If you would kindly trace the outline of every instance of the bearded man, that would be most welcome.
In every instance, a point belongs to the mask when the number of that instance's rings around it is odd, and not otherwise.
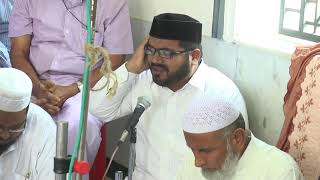
[[[245,125],[244,120],[241,114],[233,104],[225,100],[212,98],[212,96],[205,96],[193,101],[189,106],[183,117],[183,129],[185,138],[187,144],[194,154],[194,163],[188,161],[180,173],[180,180],[272,180],[303,180],[302,175],[296,163],[291,156],[273,146],[267,144],[256,138],[251,131],[245,129]],[[194,164],[198,168],[194,168]]]
[[[211,94],[212,96],[230,99],[243,114],[246,118],[246,109],[244,100],[237,86],[227,77],[216,69],[206,65],[202,57],[201,39],[202,35],[202,24],[195,19],[187,15],[181,14],[164,13],[154,17],[149,36],[145,40],[137,49],[131,59],[115,71],[118,78],[119,86],[114,97],[107,97],[108,86],[104,86],[109,80],[104,77],[98,81],[94,89],[103,89],[99,91],[92,91],[90,95],[90,112],[105,122],[107,122],[129,114],[133,112],[137,103],[137,98],[141,96],[148,96],[150,100],[151,106],[142,115],[137,126],[136,159],[135,167],[132,178],[136,180],[174,180],[182,162],[184,161],[187,149],[182,131],[182,116],[187,104],[194,98],[206,94]]]
[[[53,169],[53,159],[55,155],[56,141],[56,127],[49,114],[47,113],[41,108],[31,102],[32,84],[31,79],[23,72],[17,69],[11,68],[0,68],[0,180],[19,180],[23,179],[34,180],[53,180],[55,176]]]

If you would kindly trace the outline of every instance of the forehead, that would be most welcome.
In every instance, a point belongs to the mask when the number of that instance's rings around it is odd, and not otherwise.
[[[184,132],[184,135],[188,146],[195,149],[200,148],[205,146],[209,146],[218,145],[222,143],[224,143],[224,131],[222,130],[218,130],[220,131],[211,132],[207,133],[195,134]]]
[[[179,45],[179,41],[177,40],[173,40],[161,39],[150,36],[149,39],[148,43],[155,48],[164,48],[173,49],[182,48]]]
[[[8,127],[13,126],[19,124],[21,124],[26,118],[26,110],[24,110],[17,112],[9,112],[1,111],[0,109],[0,126]]]

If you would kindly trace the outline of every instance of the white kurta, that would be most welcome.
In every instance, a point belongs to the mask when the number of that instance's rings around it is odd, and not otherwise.
[[[53,180],[55,176],[53,170],[53,159],[55,155],[55,147],[56,127],[51,117],[42,109],[38,106],[31,103],[29,109],[27,117],[26,128],[16,143],[12,145],[9,149],[0,156],[0,180],[24,180],[28,179],[33,180]]]
[[[247,148],[240,159],[236,168],[235,174],[231,179],[229,178],[226,180],[303,180],[303,177],[300,171],[298,166],[291,156],[273,146],[267,144],[256,138],[252,135],[251,140]],[[200,168],[194,167],[194,158],[185,162],[184,167],[179,174],[179,180],[208,180],[202,176]]]
[[[151,72],[147,70],[139,75],[128,72],[124,64],[115,71],[119,80],[119,87],[116,95],[111,99],[105,96],[107,89],[99,91],[92,91],[90,97],[90,112],[94,115],[100,118],[105,122],[127,115],[133,111],[136,105],[138,96],[149,96],[151,100],[151,107],[145,111],[141,117],[137,127],[136,158],[136,166],[133,175],[133,180],[171,180],[175,179],[179,168],[189,150],[186,145],[183,134],[182,125],[182,116],[188,104],[194,98],[206,94],[226,98],[237,105],[244,116],[247,123],[247,114],[244,100],[235,84],[228,78],[216,69],[209,67],[202,62],[190,81],[181,89],[175,92],[172,91],[168,88],[159,86],[153,82]],[[94,89],[102,87],[107,80],[103,77],[96,85]]]

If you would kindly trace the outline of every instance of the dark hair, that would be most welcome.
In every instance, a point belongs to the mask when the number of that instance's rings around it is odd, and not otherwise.
[[[234,122],[228,126],[224,128],[224,137],[227,138],[237,129],[242,128],[240,129],[245,129],[245,124],[244,119],[241,113],[240,113],[239,117]]]
[[[197,43],[188,41],[179,41],[179,46],[185,49],[185,50],[189,50],[200,49],[201,54],[200,58],[202,58],[203,53],[202,51],[202,47],[201,43]]]

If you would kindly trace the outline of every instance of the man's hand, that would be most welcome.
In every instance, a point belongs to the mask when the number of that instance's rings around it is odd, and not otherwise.
[[[12,66],[25,72],[31,79],[33,83],[33,90],[32,94],[36,99],[33,103],[37,104],[47,111],[49,114],[53,115],[57,114],[60,110],[58,106],[53,105],[56,104],[59,100],[59,98],[53,95],[45,86],[52,87],[52,83],[47,84],[43,84],[39,79],[37,74],[29,59],[29,55],[31,43],[32,36],[30,35],[22,35],[24,36],[15,37],[11,39],[11,49],[10,54]]]
[[[59,100],[55,105],[61,108],[63,108],[62,107],[66,100],[75,95],[78,93],[79,93],[79,91],[78,87],[76,83],[66,86],[55,85],[54,87],[50,88],[50,92],[56,96],[59,97]]]
[[[56,115],[60,110],[59,106],[57,106],[57,105],[60,100],[60,98],[52,93],[52,92],[55,88],[55,84],[51,81],[41,81],[34,87],[36,87],[33,92],[33,94],[36,98],[35,104],[39,105],[41,107],[45,110],[51,115]]]
[[[126,67],[128,71],[136,74],[139,74],[145,70],[149,68],[147,60],[145,59],[144,48],[145,44],[148,42],[149,36],[146,36],[143,41],[138,47],[135,51],[135,52],[131,58],[130,58],[126,64]]]
[[[75,83],[71,85],[67,86],[63,86],[57,85],[51,81],[49,80],[41,80],[38,86],[34,92],[34,94],[37,99],[35,103],[40,106],[48,112],[49,114],[54,115],[58,114],[62,107],[65,101],[69,98],[75,95],[79,92],[77,84]]]

